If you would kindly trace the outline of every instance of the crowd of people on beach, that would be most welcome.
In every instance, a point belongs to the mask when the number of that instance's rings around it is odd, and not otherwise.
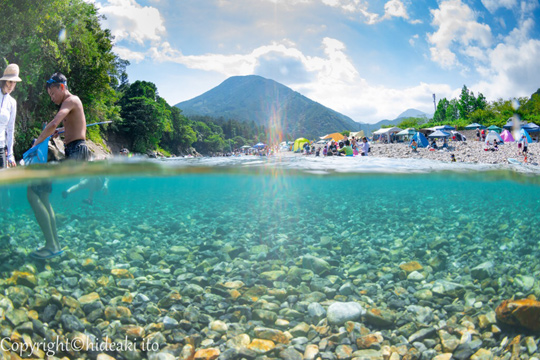
[[[303,146],[302,154],[307,155],[324,156],[322,157],[331,156],[368,156],[370,149],[370,145],[366,136],[361,139],[354,137],[349,138],[345,135],[342,140],[338,141],[332,140],[322,146],[315,144],[310,145],[307,141]]]

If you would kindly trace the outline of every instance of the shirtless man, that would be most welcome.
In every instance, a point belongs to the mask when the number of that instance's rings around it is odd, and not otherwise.
[[[65,130],[64,138],[66,159],[85,160],[89,160],[90,154],[85,141],[86,137],[86,121],[83,108],[81,101],[77,96],[70,93],[67,87],[67,79],[62,73],[56,73],[47,81],[46,88],[51,99],[55,104],[60,105],[60,109],[52,121],[46,125],[39,137],[37,139],[34,146],[40,143],[50,136],[56,134],[60,131]],[[56,129],[63,120],[64,128]]]
[[[86,134],[86,121],[82,104],[79,98],[68,91],[66,77],[60,73],[56,73],[47,81],[46,88],[51,99],[55,104],[60,105],[60,109],[51,122],[47,124],[35,142],[36,145],[46,140],[49,136],[58,134],[60,130],[65,130],[65,151],[66,159],[83,160],[89,160],[90,152],[85,142]],[[54,210],[49,201],[49,196],[52,190],[52,182],[42,182],[42,183],[30,185],[27,192],[27,197],[46,240],[45,246],[31,253],[30,256],[37,259],[48,259],[63,254],[58,239]],[[56,129],[63,122],[64,128]]]

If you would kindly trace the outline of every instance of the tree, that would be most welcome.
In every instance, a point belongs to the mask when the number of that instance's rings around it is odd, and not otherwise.
[[[119,116],[119,108],[115,105],[117,98],[113,88],[127,63],[118,58],[112,51],[112,37],[109,31],[101,28],[95,6],[83,0],[0,0],[0,7],[3,17],[3,23],[0,29],[0,61],[3,65],[9,63],[16,63],[20,66],[22,82],[18,85],[13,95],[18,99],[15,152],[18,158],[30,145],[31,139],[39,134],[42,122],[51,120],[57,108],[50,100],[43,86],[53,73],[59,71],[66,75],[70,91],[81,98],[88,121],[107,120],[117,120]]]
[[[443,98],[439,100],[439,101],[435,112],[432,121],[436,123],[445,121],[447,117],[447,112],[449,105],[449,101],[445,98]]]
[[[119,127],[130,141],[132,150],[141,153],[145,153],[149,150],[156,149],[164,133],[172,131],[171,112],[167,107],[165,101],[157,96],[157,87],[152,83],[144,81],[135,81],[126,91],[120,101],[122,119]]]

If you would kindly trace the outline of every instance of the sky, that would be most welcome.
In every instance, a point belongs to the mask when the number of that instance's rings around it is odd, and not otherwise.
[[[540,0],[424,0],[116,0],[86,0],[95,4],[104,18],[101,23],[114,34],[114,50],[121,58],[131,61],[127,69],[130,81],[143,80],[155,83],[161,96],[171,105],[196,97],[218,85],[230,76],[255,74],[280,82],[307,97],[362,123],[374,123],[383,119],[393,119],[407,109],[412,108],[432,114],[434,110],[433,93],[438,99],[458,97],[464,85],[477,96],[480,92],[490,101],[532,95],[540,86],[540,28],[535,19],[540,19]]]

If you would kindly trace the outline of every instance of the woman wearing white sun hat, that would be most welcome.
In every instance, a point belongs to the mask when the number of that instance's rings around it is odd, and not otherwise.
[[[22,81],[19,77],[19,67],[15,64],[10,64],[5,68],[3,75],[0,79],[0,169],[9,166],[7,165],[16,166],[16,165],[13,153],[13,146],[15,121],[17,106],[16,100],[9,94],[14,90],[16,83]]]

